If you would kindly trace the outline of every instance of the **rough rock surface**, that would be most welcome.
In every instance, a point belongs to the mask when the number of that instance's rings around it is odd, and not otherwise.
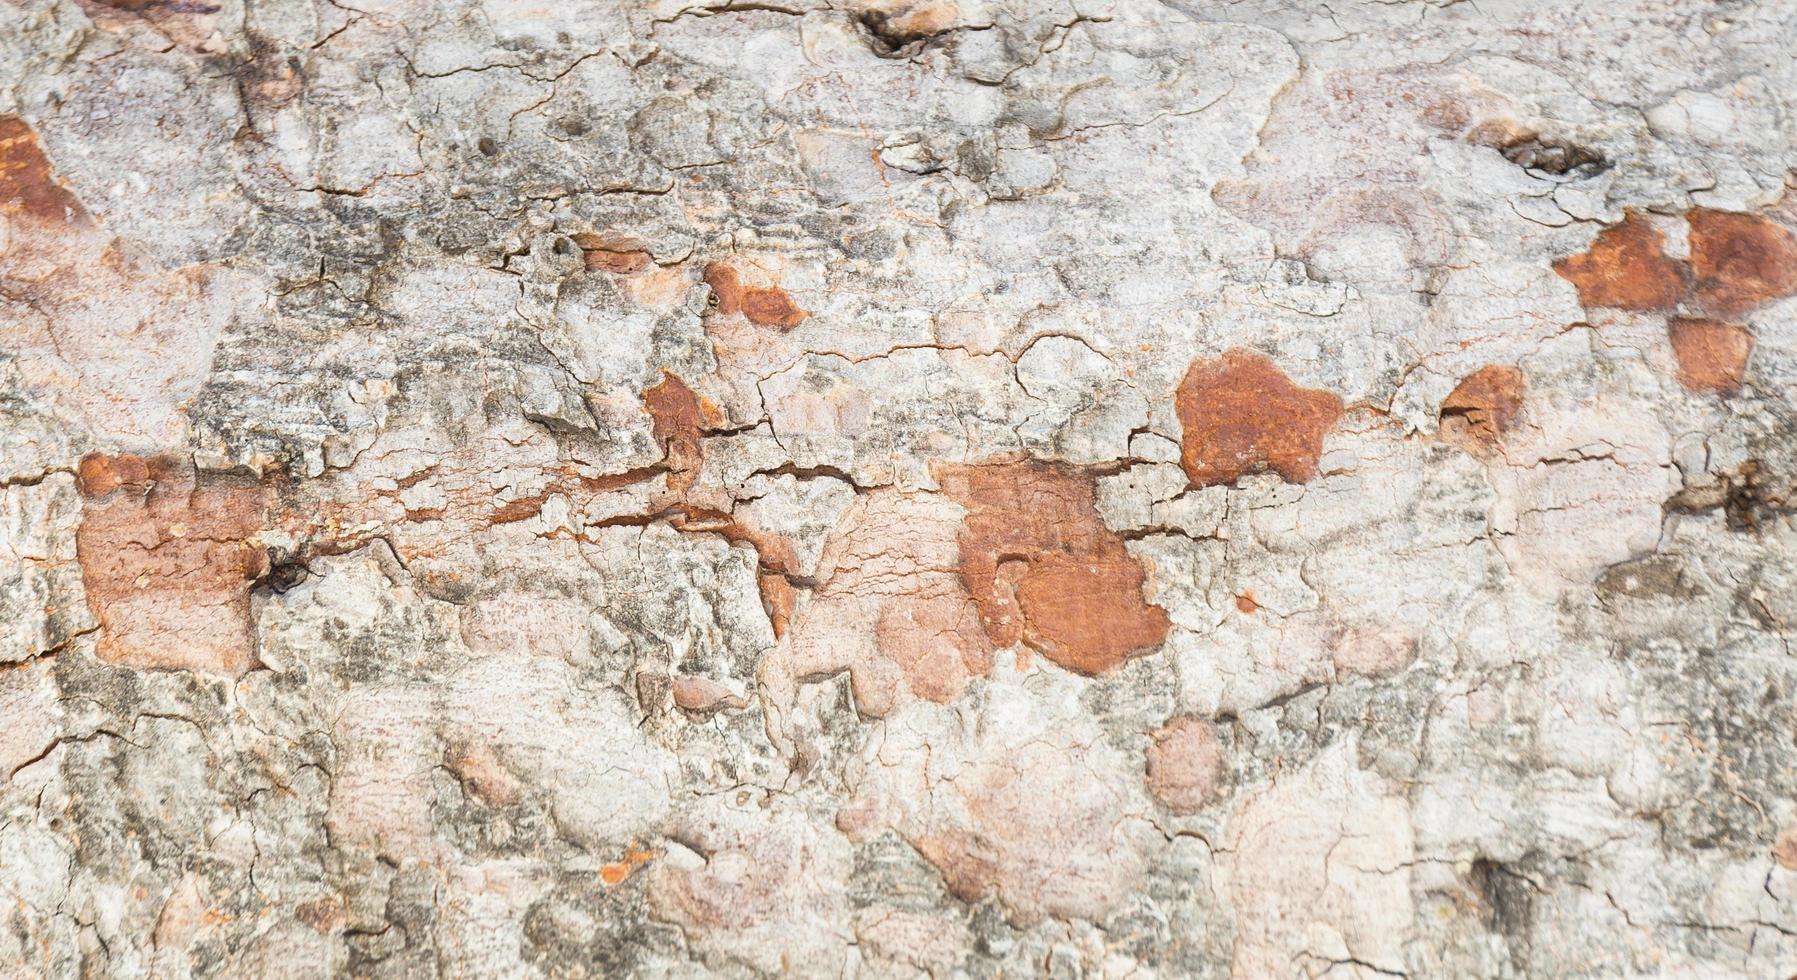
[[[0,976],[1767,977],[1797,974],[1797,10],[1788,0],[1235,0],[562,0],[0,0]]]

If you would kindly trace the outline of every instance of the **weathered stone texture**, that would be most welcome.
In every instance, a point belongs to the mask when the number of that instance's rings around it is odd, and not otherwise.
[[[1768,977],[1797,973],[1797,127],[1797,14],[1785,0],[1194,2],[1190,0],[565,0],[0,0],[0,977]]]

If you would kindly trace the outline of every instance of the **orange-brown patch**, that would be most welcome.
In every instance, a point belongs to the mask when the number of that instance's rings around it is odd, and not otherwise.
[[[1250,473],[1272,471],[1288,482],[1301,483],[1314,478],[1324,437],[1343,413],[1342,399],[1328,391],[1298,387],[1264,355],[1234,348],[1217,359],[1194,362],[1176,392],[1176,409],[1182,425],[1182,463],[1192,486],[1228,485]]]
[[[135,667],[198,670],[238,677],[255,665],[250,604],[251,584],[267,570],[266,554],[253,537],[263,528],[268,501],[263,484],[247,476],[196,472],[189,460],[178,457],[94,456],[81,461],[77,478],[85,499],[77,540],[77,554],[89,603],[102,627],[97,649],[101,658]]]
[[[1233,602],[1240,613],[1251,615],[1261,608],[1254,598],[1252,592],[1251,591],[1236,595]]]
[[[1162,643],[1171,625],[1165,611],[1144,601],[1145,571],[1117,534],[1104,526],[1095,506],[1096,483],[1092,473],[1067,465],[1032,461],[975,465],[940,465],[934,469],[944,493],[968,510],[958,537],[961,580],[978,605],[987,634],[1000,647],[1022,642],[1069,670],[1094,676]]]
[[[607,863],[600,868],[600,878],[607,886],[619,884],[631,877],[637,869],[653,860],[660,855],[659,851],[641,850],[632,845],[619,861]]]
[[[1496,446],[1503,435],[1510,431],[1521,412],[1525,383],[1524,377],[1518,368],[1507,365],[1487,365],[1463,379],[1441,403],[1439,416],[1441,432],[1473,448],[1484,450]]]
[[[732,315],[742,312],[742,287],[740,277],[734,268],[724,263],[712,263],[706,267],[703,279],[712,290],[716,308],[721,314]]]
[[[1797,293],[1797,238],[1791,231],[1760,216],[1698,208],[1687,213],[1691,264],[1695,277],[1695,296],[1704,309],[1719,316],[1735,317],[1762,304]]]
[[[670,472],[669,485],[676,492],[684,492],[696,480],[703,457],[702,421],[705,414],[700,398],[677,376],[665,371],[663,380],[642,394],[645,410],[650,414],[653,435],[665,455],[665,464]]]
[[[55,179],[50,163],[41,148],[36,134],[29,125],[16,116],[0,116],[0,211],[52,224],[81,224],[87,221],[87,213],[75,196]]]
[[[1599,232],[1586,253],[1557,260],[1553,265],[1555,272],[1578,288],[1581,305],[1639,311],[1664,310],[1674,308],[1688,287],[1686,265],[1663,254],[1664,237],[1643,215],[1629,211],[1622,222]]]
[[[1753,337],[1745,327],[1709,319],[1676,318],[1668,322],[1668,333],[1677,363],[1677,376],[1680,383],[1690,391],[1730,395],[1740,388],[1753,346]]]
[[[749,321],[760,325],[777,327],[787,331],[806,319],[807,313],[796,305],[785,291],[777,287],[753,287],[743,291],[742,310]]]
[[[583,232],[570,236],[583,251],[586,270],[603,271],[624,275],[630,275],[646,270],[653,262],[653,257],[645,243],[631,237],[610,233]]]
[[[723,263],[713,263],[705,269],[704,279],[713,291],[719,313],[727,315],[741,314],[752,323],[789,330],[801,323],[808,314],[798,306],[784,290],[776,286],[745,286],[737,269]]]
[[[763,570],[758,575],[758,589],[764,610],[768,615],[774,638],[779,639],[785,635],[795,611],[798,594],[796,589],[784,574]]]

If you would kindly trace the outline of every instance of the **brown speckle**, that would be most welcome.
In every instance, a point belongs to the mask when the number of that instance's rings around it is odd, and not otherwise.
[[[1298,387],[1266,357],[1247,350],[1235,349],[1216,359],[1194,362],[1177,390],[1176,407],[1183,428],[1182,462],[1193,487],[1231,484],[1246,474],[1272,471],[1288,482],[1301,483],[1314,478],[1325,435],[1342,415],[1342,399],[1329,392]]]
[[[85,498],[81,523],[77,532],[77,554],[89,603],[102,627],[97,653],[104,659],[140,668],[187,669],[239,676],[254,666],[250,595],[253,582],[266,570],[266,551],[251,538],[263,528],[267,503],[263,486],[251,477],[196,472],[186,458],[172,457],[90,456],[78,467],[78,479]]]
[[[1753,337],[1745,327],[1709,319],[1675,318],[1668,323],[1668,334],[1677,363],[1677,376],[1680,383],[1690,391],[1717,394],[1731,394],[1740,388],[1753,346]]]
[[[1143,599],[1147,574],[1116,533],[1105,527],[1096,510],[1094,476],[1073,466],[1030,461],[966,466],[942,465],[935,469],[944,493],[968,510],[959,537],[961,580],[976,602],[988,636],[1000,647],[1021,641],[1068,670],[1097,675],[1162,643],[1171,625],[1165,611]]]
[[[1440,426],[1443,434],[1477,450],[1490,450],[1513,427],[1522,409],[1525,381],[1521,370],[1509,365],[1487,365],[1463,379],[1443,401],[1440,407]]]
[[[1698,208],[1687,213],[1691,262],[1695,278],[1694,294],[1704,309],[1718,316],[1735,317],[1767,302],[1797,293],[1797,238],[1787,229],[1760,216]]]
[[[1175,813],[1195,813],[1222,797],[1228,778],[1228,767],[1224,751],[1209,723],[1196,717],[1183,716],[1173,718],[1153,733],[1146,754],[1147,785],[1155,798]]]
[[[1631,211],[1620,224],[1601,230],[1586,253],[1561,259],[1552,265],[1556,273],[1577,287],[1581,305],[1638,311],[1667,310],[1675,306],[1686,291],[1687,273],[1685,265],[1663,254],[1664,237],[1644,216]]]

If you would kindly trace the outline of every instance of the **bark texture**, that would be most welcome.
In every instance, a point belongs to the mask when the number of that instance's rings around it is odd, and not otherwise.
[[[1238,0],[355,0],[0,0],[0,977],[1764,977],[1797,974],[1797,656],[1797,7],[1784,0]]]

